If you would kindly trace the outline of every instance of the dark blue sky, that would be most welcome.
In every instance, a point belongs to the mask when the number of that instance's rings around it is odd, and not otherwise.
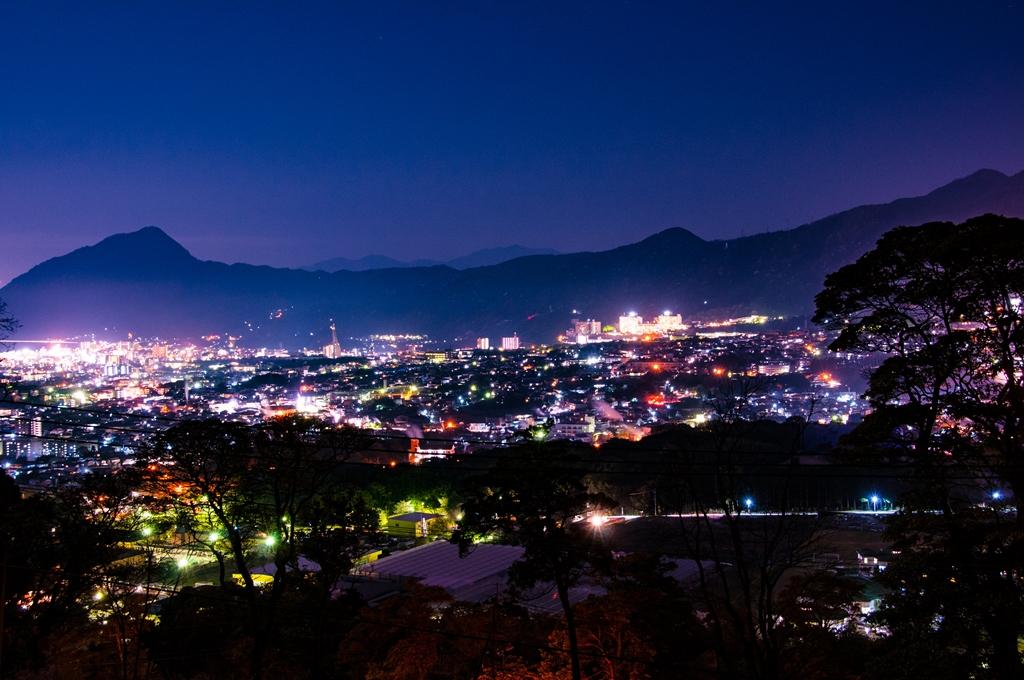
[[[711,238],[789,227],[850,206],[919,193],[985,166],[1013,173],[1024,168],[1024,6],[1019,2],[883,2],[746,3],[544,2],[276,3],[4,3],[0,12],[0,281],[41,260],[116,232],[156,223],[202,258],[286,265],[378,252],[400,257],[441,257],[512,242],[570,250],[611,248],[673,225]]]

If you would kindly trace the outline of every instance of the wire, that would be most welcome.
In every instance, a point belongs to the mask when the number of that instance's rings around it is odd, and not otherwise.
[[[600,457],[575,457],[570,460],[560,461],[568,464],[589,463],[602,466],[601,469],[587,469],[598,474],[615,472],[604,468],[608,466],[655,466],[662,468],[674,464],[720,468],[727,465],[735,465],[745,468],[777,468],[796,469],[823,468],[831,472],[844,469],[865,470],[875,474],[885,474],[876,468],[904,468],[915,470],[921,467],[921,462],[867,462],[861,463],[835,462],[820,464],[803,464],[793,461],[775,461],[733,462],[694,460],[685,461],[667,460],[624,459]],[[736,455],[788,456],[792,459],[806,454],[766,451],[742,450],[738,451],[665,447],[642,447],[628,444],[621,452],[640,451],[680,454],[714,454],[725,457]],[[62,420],[8,416],[8,419],[23,422],[42,422],[69,427],[83,427],[151,436],[159,436],[162,432],[117,426],[87,425]],[[469,460],[508,460],[509,456],[476,452],[463,454],[449,454],[447,458],[460,461]],[[954,466],[968,469],[989,470],[993,467],[1004,469],[1013,465],[1003,464],[993,466],[977,463],[958,461]],[[101,442],[40,435],[22,434],[23,437],[58,440],[96,445],[105,445]],[[280,461],[279,457],[263,455],[255,452],[240,452],[239,456],[248,459]],[[377,467],[376,463],[348,461],[349,464],[361,464]],[[357,436],[375,439],[375,435],[361,433]],[[202,421],[179,421],[185,423]],[[406,452],[383,452],[401,454]],[[1024,462],[1015,465],[1024,467]]]
[[[120,416],[178,424],[203,422],[211,418],[172,418],[150,414],[140,414],[65,406],[54,404],[44,404],[0,399],[0,403],[10,404],[25,407],[32,407],[84,413],[95,415]],[[368,438],[382,440],[404,440],[417,439],[421,442],[434,442],[448,444],[471,444],[490,447],[499,447],[526,442],[509,437],[498,441],[459,437],[459,439],[370,432],[359,430],[361,435]],[[645,447],[636,442],[612,438],[611,442],[627,445],[635,450],[646,450],[654,452],[663,452],[667,449],[661,447]],[[255,424],[226,421],[236,423],[250,429],[260,431],[273,427],[272,423]],[[690,449],[694,452],[721,453],[716,449]],[[572,440],[553,440],[576,444],[583,447],[588,446]],[[749,451],[753,454],[768,454],[780,452],[763,451]],[[128,428],[122,428],[128,431],[135,431]],[[83,427],[88,425],[78,424]]]
[[[905,480],[916,479],[940,479],[950,481],[991,481],[997,477],[996,472],[982,473],[988,467],[980,465],[963,464],[968,470],[975,469],[979,472],[943,474],[939,471],[915,469],[914,464],[898,465],[907,468],[909,472],[891,472],[884,469],[892,466],[883,463],[867,464],[826,464],[806,465],[784,462],[745,462],[726,464],[716,461],[644,461],[576,459],[561,461],[549,461],[546,468],[552,471],[575,472],[598,475],[645,477],[666,475],[670,477],[717,477],[725,475],[819,479],[861,479],[865,478]],[[413,463],[392,461],[388,463],[365,462],[345,460],[318,460],[298,461],[305,465],[321,463],[327,466],[354,466],[387,470],[406,469],[426,471],[450,471],[457,469],[466,472],[486,472],[494,470],[493,466],[472,466],[473,459],[514,460],[508,456],[489,456],[474,454],[455,454],[433,463]],[[30,434],[19,436],[38,440],[73,443],[88,446],[109,446],[100,441]],[[278,463],[290,462],[286,459],[263,454],[239,452],[239,458],[270,461]],[[615,469],[615,465],[628,467],[633,465],[662,467],[653,471]],[[594,461],[606,467],[598,468],[574,465]],[[999,469],[1014,469],[1024,467],[1022,463],[1013,465],[999,465]],[[861,474],[843,470],[865,470]],[[407,452],[381,452],[403,455]],[[702,469],[689,469],[695,465]]]

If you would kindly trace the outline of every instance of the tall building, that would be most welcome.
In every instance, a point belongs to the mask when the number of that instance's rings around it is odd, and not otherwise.
[[[520,347],[520,338],[516,335],[501,338],[501,349],[506,351],[513,350],[518,350]]]
[[[490,339],[486,337],[482,337],[476,339],[476,348],[479,350],[489,350],[491,347],[490,343]]]
[[[584,320],[580,319],[572,319],[572,323],[570,336],[583,336],[594,337],[601,334],[602,327],[600,320],[588,319]]]
[[[685,329],[681,315],[672,313],[666,310],[655,318],[646,322],[634,312],[619,317],[619,332],[625,335],[641,335],[649,333],[658,334],[664,334]]]
[[[42,421],[41,417],[37,416],[32,419],[30,429],[30,434],[35,438],[39,438],[43,436],[43,428]]]
[[[643,324],[643,319],[634,312],[630,312],[626,315],[620,316],[618,325],[620,333],[630,335],[637,335],[642,333],[641,327]]]
[[[674,314],[666,310],[656,318],[654,322],[657,328],[663,332],[676,331],[684,329],[681,314]]]
[[[330,344],[324,346],[323,351],[325,356],[329,359],[335,359],[340,357],[342,352],[341,347],[336,334],[336,326],[332,319],[330,326],[331,336],[331,340]]]

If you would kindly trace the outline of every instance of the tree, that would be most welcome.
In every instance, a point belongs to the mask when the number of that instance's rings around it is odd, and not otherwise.
[[[19,324],[15,318],[8,314],[6,302],[0,299],[0,341],[10,336],[19,326]]]
[[[706,628],[697,618],[691,601],[682,586],[669,572],[674,565],[660,555],[634,554],[613,560],[602,580],[606,593],[591,597],[576,606],[584,678],[599,680],[697,677],[708,674],[713,666],[712,650]],[[567,678],[569,673],[566,655],[546,650],[538,667],[543,678]],[[566,635],[563,628],[551,632],[551,646],[562,648]]]
[[[937,223],[893,229],[882,237],[873,251],[827,277],[824,290],[817,296],[815,321],[840,332],[830,349],[843,352],[878,353],[886,358],[871,376],[868,393],[874,411],[868,419],[880,454],[895,462],[913,461],[952,482],[952,472],[982,471],[1010,485],[1016,498],[1024,498],[1024,319],[1020,303],[1024,294],[1024,221],[989,215],[959,224]],[[948,503],[972,502],[971,496],[956,496],[950,483],[938,488]]]
[[[181,423],[163,433],[148,453],[149,482],[146,488],[154,497],[170,499],[188,519],[185,525],[190,528],[199,527],[216,533],[216,540],[208,542],[215,548],[224,540],[250,599],[255,597],[255,587],[247,557],[256,544],[260,532],[259,517],[247,479],[259,464],[255,456],[255,431],[242,424],[210,420]],[[206,525],[206,517],[211,516],[216,520]]]
[[[618,506],[611,498],[588,492],[583,480],[584,472],[577,463],[578,457],[562,443],[540,444],[534,443],[514,448],[486,475],[470,482],[472,486],[463,505],[463,516],[452,538],[462,551],[471,551],[475,540],[498,539],[524,547],[523,557],[510,569],[509,580],[514,589],[530,588],[542,583],[553,583],[565,618],[573,678],[579,680],[581,673],[578,639],[570,592],[591,566],[605,559],[607,551],[588,522],[579,522],[584,516]]]
[[[318,581],[316,606],[322,611],[338,578],[349,569],[366,535],[377,528],[377,518],[360,497],[344,490],[343,464],[363,441],[352,430],[305,418],[296,417],[274,420],[258,428],[213,420],[183,423],[163,433],[149,454],[150,491],[171,500],[177,509],[178,525],[189,530],[197,546],[210,551],[221,565],[222,584],[225,571],[223,563],[229,553],[251,611],[248,620],[252,641],[251,668],[259,670],[268,645],[275,640],[282,601],[301,587],[307,576],[300,567],[300,556],[320,560],[319,573],[311,577]],[[253,577],[253,559],[268,560],[273,581],[265,593],[259,590]]]
[[[878,354],[885,359],[871,375],[867,395],[874,409],[850,440],[857,454],[883,463],[913,466],[916,476],[912,492],[904,496],[905,515],[892,525],[892,534],[902,552],[893,576],[900,575],[897,594],[886,601],[885,618],[935,641],[961,636],[968,668],[998,677],[1019,677],[1024,673],[1018,648],[1024,621],[1022,541],[1024,485],[1024,299],[1024,221],[987,214],[958,225],[946,222],[894,229],[883,236],[872,251],[827,277],[823,291],[817,296],[815,321],[840,332],[830,348],[835,351]],[[1006,502],[1016,507],[1016,527],[1007,526],[999,506]],[[953,598],[936,574],[952,581],[966,598]],[[899,564],[931,565],[922,570],[900,568]],[[933,618],[926,624],[916,617],[930,611]],[[995,506],[981,501],[1001,499]],[[967,619],[978,625],[960,626]]]
[[[0,544],[4,551],[0,627],[3,670],[28,669],[50,662],[49,652],[58,641],[67,648],[90,645],[99,637],[113,643],[118,652],[115,664],[126,678],[134,664],[137,636],[128,641],[122,631],[141,625],[141,618],[121,611],[110,633],[93,622],[109,619],[111,586],[123,572],[117,561],[125,552],[119,543],[132,528],[131,512],[133,479],[127,474],[115,476],[86,476],[77,486],[65,488],[51,494],[38,494],[23,499],[15,483],[7,476],[0,477]]]
[[[701,600],[699,606],[706,610],[720,676],[773,679],[782,675],[786,637],[778,611],[778,597],[785,579],[808,563],[821,528],[817,520],[794,511],[792,473],[798,463],[806,421],[793,421],[771,427],[778,441],[773,441],[759,422],[748,420],[750,398],[760,389],[760,383],[743,378],[726,384],[712,399],[715,417],[702,428],[709,447],[694,452],[684,447],[665,456],[664,477],[659,484],[661,502],[674,516],[685,555],[692,559]]]

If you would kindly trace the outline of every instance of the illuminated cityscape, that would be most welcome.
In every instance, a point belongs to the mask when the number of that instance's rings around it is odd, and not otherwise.
[[[683,2],[347,3],[52,3],[0,6],[0,509],[0,680],[1024,680],[1024,344],[1024,8],[1018,3],[705,3]]]
[[[3,354],[7,395],[0,411],[5,460],[12,471],[35,468],[37,459],[51,460],[63,472],[78,455],[78,447],[63,440],[101,436],[102,447],[83,445],[84,452],[127,452],[146,440],[147,432],[103,430],[103,426],[133,424],[144,429],[160,429],[176,418],[223,418],[252,425],[287,414],[301,414],[401,438],[417,432],[448,441],[463,451],[512,442],[530,427],[551,423],[551,437],[599,445],[613,438],[638,439],[667,423],[702,424],[714,417],[714,400],[720,387],[742,377],[757,389],[743,416],[781,422],[797,416],[823,425],[856,423],[870,407],[860,398],[868,357],[827,351],[829,337],[820,330],[764,331],[765,316],[683,325],[677,316],[664,315],[640,329],[628,314],[618,329],[602,333],[599,322],[588,321],[592,334],[577,334],[573,341],[518,348],[515,335],[502,340],[503,349],[448,347],[425,338],[367,338],[352,347],[341,347],[333,324],[329,326],[330,340],[320,348],[290,352],[238,346],[232,339],[210,335],[197,344],[137,339],[118,342],[68,341],[35,344],[23,343]]]

